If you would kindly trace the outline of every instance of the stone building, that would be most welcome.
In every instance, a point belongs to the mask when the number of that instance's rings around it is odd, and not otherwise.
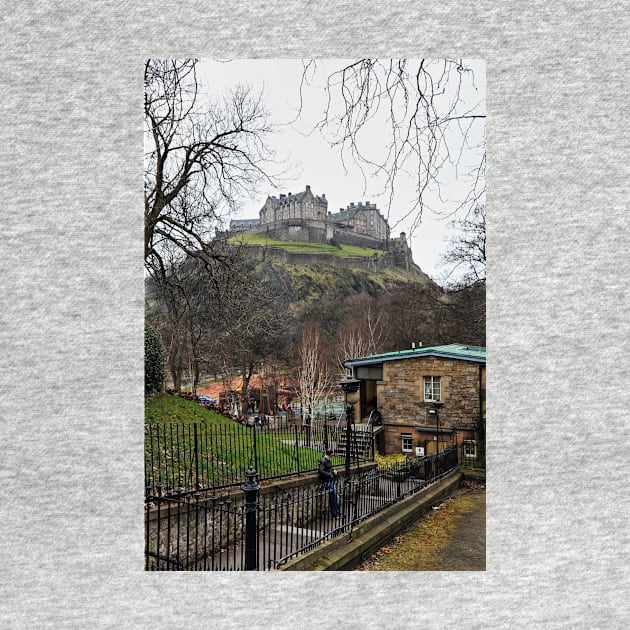
[[[386,220],[380,213],[376,205],[369,202],[358,202],[356,205],[353,201],[346,209],[342,209],[337,213],[329,215],[329,219],[333,221],[338,229],[352,230],[353,234],[368,236],[379,241],[386,242],[389,238],[389,226]]]
[[[230,221],[230,232],[234,234],[242,232],[248,231],[259,226],[261,221],[258,219],[234,219]]]
[[[279,198],[269,195],[263,207],[260,211],[260,226],[274,224],[281,221],[287,221],[293,219],[299,219],[325,222],[328,214],[328,202],[324,194],[317,196],[312,193],[310,185],[307,185],[305,191],[295,194],[280,194]]]
[[[401,453],[412,456],[435,453],[438,442],[440,450],[452,444],[464,444],[464,456],[476,458],[481,450],[485,451],[485,424],[486,352],[484,348],[454,344],[441,346],[423,347],[348,360],[343,364],[352,371],[352,376],[361,381],[360,390],[359,415],[365,423],[373,409],[378,409],[384,427],[378,437],[378,450],[384,454]]]

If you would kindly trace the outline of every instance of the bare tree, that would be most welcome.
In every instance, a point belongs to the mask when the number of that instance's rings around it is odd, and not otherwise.
[[[338,343],[337,362],[341,376],[345,371],[343,365],[344,361],[377,353],[382,347],[385,337],[383,312],[369,303],[362,318],[352,317],[348,319],[338,333]]]
[[[240,398],[242,416],[246,415],[249,402],[249,386],[251,379],[262,363],[282,345],[283,338],[292,334],[293,324],[286,311],[285,298],[270,282],[256,275],[254,269],[242,258],[230,268],[221,265],[219,274],[214,278],[214,285],[211,293],[212,299],[212,352],[222,357],[225,363],[239,367],[242,379]]]
[[[189,362],[190,353],[188,340],[185,307],[182,299],[181,290],[173,277],[173,274],[169,267],[169,273],[165,277],[157,278],[146,278],[145,283],[145,314],[147,319],[161,335],[166,352],[166,363],[172,386],[175,391],[181,391],[183,377]]]
[[[292,332],[291,318],[287,317],[282,295],[265,280],[256,276],[254,268],[247,261],[241,248],[229,247],[221,260],[205,261],[192,257],[168,266],[164,277],[157,276],[154,281],[162,303],[162,330],[169,353],[169,366],[176,391],[180,388],[183,369],[191,366],[193,391],[197,387],[202,367],[219,366],[233,377],[237,368],[242,375],[241,400],[241,414],[247,415],[249,382],[261,362],[282,345],[278,340]]]
[[[462,282],[451,286],[446,293],[447,300],[446,305],[446,328],[450,340],[477,346],[486,346],[486,284],[484,279],[472,283],[468,282]]]
[[[450,287],[449,296],[417,287],[411,292],[403,291],[389,301],[388,327],[390,339],[403,346],[415,341],[445,341],[460,335],[485,342],[485,173],[486,160],[485,139],[485,77],[482,63],[454,59],[432,60],[396,60],[358,59],[327,73],[323,84],[328,103],[324,113],[315,126],[341,153],[344,164],[357,166],[363,174],[366,189],[374,176],[384,176],[383,194],[387,196],[389,209],[395,202],[403,179],[415,182],[415,197],[392,230],[403,222],[410,221],[409,237],[420,225],[426,209],[438,217],[453,218],[460,237],[452,242],[446,259],[464,277]],[[300,94],[305,105],[310,90],[318,83],[322,64],[310,60],[304,64]],[[372,140],[375,131],[387,130],[387,140],[376,148]]]
[[[413,344],[431,345],[450,342],[447,330],[448,311],[443,291],[437,285],[431,284],[410,283],[391,291],[383,298],[382,305],[384,312],[385,325],[388,332],[387,346],[390,350],[405,348],[411,348]]]
[[[327,399],[334,387],[334,377],[329,368],[329,362],[326,355],[325,344],[320,327],[315,324],[308,324],[302,327],[298,342],[298,348],[299,364],[297,370],[298,389],[303,408],[307,412],[303,417],[307,426],[312,426],[315,406],[319,401]]]
[[[170,246],[172,252],[208,260],[220,258],[222,254],[213,249],[211,239],[222,211],[233,208],[243,195],[252,196],[260,180],[269,179],[262,166],[271,153],[265,143],[265,137],[270,131],[268,116],[259,94],[255,94],[246,86],[238,85],[222,97],[212,100],[203,94],[198,78],[196,60],[172,60],[150,59],[145,62],[144,80],[145,98],[145,170],[144,187],[145,209],[145,264],[152,274],[165,275],[167,264],[163,259],[163,251]]]
[[[192,374],[192,389],[194,393],[199,382],[202,357],[202,348],[211,332],[211,318],[207,296],[211,286],[213,272],[219,265],[206,266],[195,258],[189,258],[182,261],[172,261],[166,266],[162,275],[155,276],[152,281],[160,299],[161,328],[167,349],[167,363],[175,391],[181,391],[183,373],[187,371]],[[148,318],[155,317],[156,314],[148,311]],[[227,259],[220,263],[226,265]]]
[[[486,218],[485,205],[478,205],[465,219],[453,221],[453,227],[459,231],[459,236],[451,239],[450,248],[443,257],[443,263],[452,266],[451,273],[458,270],[463,270],[463,277],[458,284],[470,285],[480,282],[485,282],[486,274]]]
[[[416,198],[407,211],[392,228],[411,217],[410,237],[420,224],[425,208],[443,216],[449,213],[468,213],[485,198],[485,106],[484,77],[475,75],[472,65],[461,60],[394,60],[358,59],[329,74],[324,83],[328,105],[323,116],[316,126],[333,145],[339,148],[345,164],[349,160],[361,169],[366,183],[375,175],[385,175],[384,194],[388,195],[390,208],[401,179],[411,177],[415,183]],[[308,98],[307,89],[315,85],[320,74],[318,61],[308,61],[304,66],[301,88],[302,103]],[[375,128],[388,130],[388,140],[375,150],[372,139]],[[453,178],[464,184],[457,198],[453,200]]]
[[[451,239],[450,248],[443,257],[443,264],[451,266],[449,277],[459,272],[457,279],[448,283],[446,295],[448,308],[448,328],[453,339],[474,345],[485,346],[486,340],[486,238],[485,205],[477,205],[467,218],[453,222],[453,227],[458,230],[458,236]]]

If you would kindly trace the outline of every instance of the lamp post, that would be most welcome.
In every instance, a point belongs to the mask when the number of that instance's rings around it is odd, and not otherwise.
[[[436,401],[432,403],[434,408],[429,410],[429,414],[435,414],[436,420],[436,456],[439,452],[439,410],[443,405],[444,403],[440,401]]]
[[[437,438],[437,451],[439,454],[439,436],[440,438],[439,431],[439,410],[443,405],[444,403],[440,401],[435,401],[433,404],[436,411],[436,416]]]
[[[359,380],[351,378],[345,378],[340,384],[345,394],[346,408],[346,443],[345,454],[346,458],[345,463],[345,476],[347,479],[350,475],[350,436],[354,419],[354,410],[353,405],[359,402],[360,396],[359,388],[360,384]]]

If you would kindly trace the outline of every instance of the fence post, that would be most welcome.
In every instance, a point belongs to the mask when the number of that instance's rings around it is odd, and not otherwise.
[[[359,479],[353,481],[354,487],[354,498],[353,496],[354,504],[354,511],[353,522],[356,522],[358,520],[359,512],[359,506],[361,486]]]
[[[254,461],[254,469],[259,471],[258,456],[257,447],[256,426],[254,426],[252,430],[253,434],[253,439]]]
[[[199,479],[199,450],[198,443],[197,424],[195,421],[194,425],[194,446],[195,468],[195,489],[199,490],[201,486]]]
[[[297,474],[301,474],[300,466],[299,451],[298,434],[298,430],[297,425],[294,425],[295,442],[296,454],[296,458]]]
[[[242,486],[245,496],[245,570],[258,570],[258,545],[257,516],[258,494],[260,487],[256,480],[256,470],[250,466],[246,474],[247,480]]]
[[[374,462],[375,460],[375,443],[374,432],[374,428],[373,424],[370,425],[371,435],[371,461]]]

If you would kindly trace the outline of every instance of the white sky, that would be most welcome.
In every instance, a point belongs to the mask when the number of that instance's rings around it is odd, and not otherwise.
[[[368,201],[377,205],[392,227],[392,236],[398,236],[401,231],[406,232],[415,261],[425,273],[438,281],[448,270],[439,264],[440,257],[446,246],[446,238],[454,232],[447,229],[449,220],[435,218],[425,210],[420,226],[413,230],[413,216],[403,220],[415,198],[414,181],[410,174],[407,182],[402,180],[389,212],[387,197],[378,197],[384,188],[382,178],[370,176],[367,185],[361,172],[348,158],[344,169],[338,149],[333,149],[319,132],[308,133],[323,111],[326,102],[323,92],[309,88],[309,100],[302,112],[303,122],[288,123],[295,120],[299,104],[299,89],[303,66],[302,60],[247,60],[215,61],[205,60],[200,65],[200,78],[211,95],[218,94],[237,83],[250,84],[255,90],[263,92],[263,98],[274,122],[279,125],[278,131],[267,141],[276,153],[276,159],[284,160],[282,182],[277,189],[262,189],[259,196],[243,204],[243,209],[230,218],[256,218],[268,194],[295,193],[302,191],[308,183],[315,195],[326,194],[329,211],[336,212],[351,202]],[[474,103],[485,99],[485,63],[466,60],[466,64],[474,68],[476,88]],[[442,200],[435,197],[430,202],[432,207],[445,210],[444,197],[458,188],[457,181],[450,174],[442,189]],[[323,70],[343,68],[344,60],[317,61]],[[385,145],[385,135],[379,140],[379,128],[372,126],[375,150]],[[317,100],[316,95],[321,93],[321,98]]]

